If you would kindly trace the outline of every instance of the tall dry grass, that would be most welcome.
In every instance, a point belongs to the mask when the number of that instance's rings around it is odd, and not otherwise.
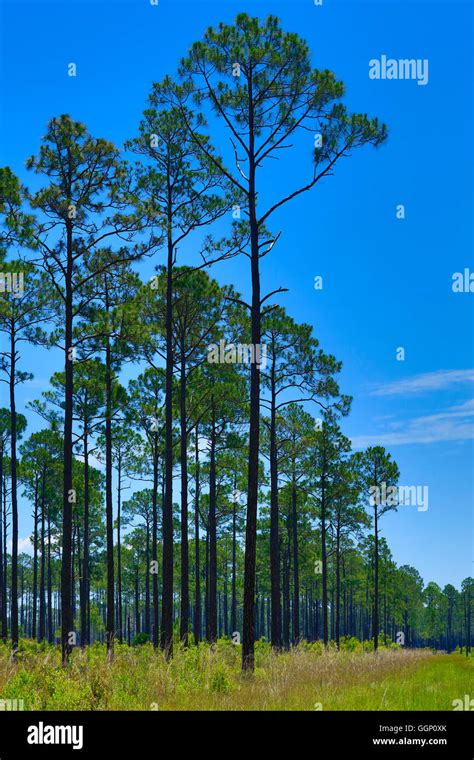
[[[282,654],[274,654],[267,644],[257,644],[256,673],[244,677],[240,671],[240,648],[221,640],[214,648],[204,645],[178,650],[174,658],[169,662],[149,644],[133,648],[117,645],[114,663],[106,665],[104,646],[95,645],[84,651],[76,650],[68,670],[61,669],[59,648],[24,641],[14,663],[6,646],[0,647],[0,699],[22,699],[26,710],[318,710],[451,709],[452,700],[463,695],[472,681],[472,661],[457,655],[434,655],[428,650],[385,649],[375,654],[370,651],[322,651],[318,645],[304,645]]]

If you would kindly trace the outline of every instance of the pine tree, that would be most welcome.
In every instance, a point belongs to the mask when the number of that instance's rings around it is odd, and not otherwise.
[[[276,17],[270,16],[263,22],[240,13],[232,26],[221,23],[217,29],[207,28],[202,41],[194,43],[180,70],[184,85],[174,92],[174,102],[178,101],[181,120],[186,126],[192,142],[215,166],[230,183],[236,198],[234,203],[247,217],[239,226],[241,241],[237,248],[249,258],[251,273],[251,342],[255,349],[261,345],[262,305],[275,293],[261,294],[260,261],[273,247],[280,235],[268,233],[266,226],[277,210],[296,197],[316,186],[321,179],[331,173],[337,161],[354,149],[366,144],[379,145],[386,137],[386,127],[362,114],[350,115],[340,101],[345,89],[330,71],[311,70],[307,44],[295,34],[283,32]],[[260,445],[260,365],[253,361],[251,368],[250,422],[244,597],[244,619],[242,664],[243,670],[254,670],[254,619],[258,480]],[[266,200],[261,188],[261,176],[264,169],[308,129],[319,134],[321,138],[313,149],[313,165],[308,170],[309,176],[295,189],[287,189],[276,199]],[[206,109],[226,126],[230,133],[233,167],[211,153],[207,144],[187,115],[187,103],[193,98],[202,111]]]

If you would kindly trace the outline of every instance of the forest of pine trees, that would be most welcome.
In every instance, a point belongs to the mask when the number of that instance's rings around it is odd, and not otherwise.
[[[319,342],[311,325],[297,323],[284,308],[284,286],[269,294],[260,271],[262,258],[275,256],[282,233],[278,210],[304,192],[312,192],[357,150],[376,148],[387,139],[387,127],[364,114],[350,113],[343,104],[344,87],[329,70],[312,70],[305,41],[282,30],[276,17],[262,21],[240,14],[233,25],[210,29],[189,51],[175,75],[153,85],[144,113],[122,151],[68,115],[52,117],[36,153],[26,161],[33,181],[25,187],[8,166],[0,169],[0,636],[16,651],[21,636],[61,644],[64,664],[74,647],[102,641],[113,659],[115,641],[130,645],[149,640],[172,658],[174,648],[227,637],[242,645],[242,667],[254,669],[254,642],[264,637],[278,651],[304,640],[340,643],[344,636],[373,641],[375,647],[391,643],[470,652],[474,580],[468,577],[458,589],[423,581],[415,567],[395,564],[384,529],[384,514],[394,506],[372,503],[372,488],[399,484],[399,470],[390,453],[378,445],[356,453],[342,430],[353,401],[337,381],[343,363]],[[309,141],[311,155],[301,168],[302,184],[287,187],[274,160]],[[40,366],[57,368],[46,387],[18,410],[19,385],[30,382]],[[248,281],[249,302],[228,281],[225,262],[236,259]],[[29,514],[31,553],[19,552],[19,514]],[[153,267],[152,278],[142,276],[144,262]]]

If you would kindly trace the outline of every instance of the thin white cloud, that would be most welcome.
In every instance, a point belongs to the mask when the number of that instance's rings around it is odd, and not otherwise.
[[[399,421],[390,425],[390,430],[378,433],[355,436],[352,440],[353,447],[358,449],[373,445],[391,446],[413,444],[426,444],[444,441],[465,441],[474,439],[474,398],[461,404],[451,407],[444,411],[435,414],[417,417],[406,421]]]
[[[375,386],[374,388],[370,390],[369,395],[376,396],[386,396],[416,394],[426,392],[440,390],[456,385],[474,382],[474,369],[466,369],[464,370],[440,370],[433,372],[422,374],[409,378]]]
[[[31,542],[30,537],[26,537],[24,538],[20,538],[18,542],[18,548],[19,552],[23,552],[32,553],[33,549],[33,546]]]
[[[36,389],[46,390],[51,387],[51,383],[49,378],[34,377],[27,380],[25,384],[25,387]]]
[[[89,454],[88,459],[89,466],[93,467],[99,470],[103,470],[104,468],[104,463],[99,460],[98,458],[93,455]],[[83,462],[85,461],[83,456],[82,454],[78,454],[76,455],[75,455],[77,460]]]
[[[28,554],[33,554],[33,547],[29,537],[19,538],[18,543],[18,553],[24,552]],[[8,550],[11,554],[12,548],[12,543],[10,539],[7,544]]]

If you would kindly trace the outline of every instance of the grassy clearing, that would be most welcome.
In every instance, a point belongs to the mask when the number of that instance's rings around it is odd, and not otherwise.
[[[319,644],[301,646],[291,652],[275,656],[267,644],[257,643],[257,666],[254,676],[241,676],[240,671],[240,648],[221,640],[213,650],[205,645],[178,651],[170,663],[148,644],[130,649],[117,645],[115,662],[109,667],[105,662],[105,651],[103,645],[94,645],[86,651],[76,650],[67,671],[60,667],[60,654],[57,647],[23,641],[16,662],[12,663],[8,648],[0,645],[0,699],[23,699],[25,710],[314,710],[452,710],[452,701],[473,690],[474,660],[457,654],[434,654],[427,650],[402,650],[393,648],[382,650],[376,655],[359,647],[359,651],[322,652]]]

